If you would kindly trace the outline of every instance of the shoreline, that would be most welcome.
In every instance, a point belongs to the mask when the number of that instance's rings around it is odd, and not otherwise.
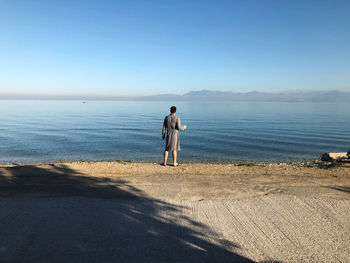
[[[186,160],[178,162],[181,164],[196,164],[219,165],[247,166],[286,166],[309,167],[316,167],[320,160],[314,159],[307,159],[305,160],[275,160],[269,161],[247,160],[231,160],[209,161],[190,161]],[[154,164],[159,164],[163,162],[159,158],[158,162],[154,160],[133,160],[125,159],[103,160],[85,160],[73,159],[71,160],[49,160],[27,161],[0,161],[0,167],[20,166],[31,165],[46,165],[64,163],[131,163]],[[168,165],[172,163],[171,158],[168,161]]]

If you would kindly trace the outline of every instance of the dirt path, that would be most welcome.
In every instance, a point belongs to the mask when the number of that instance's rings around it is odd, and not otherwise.
[[[315,168],[238,166],[193,164],[181,165],[180,169],[153,164],[99,163],[75,163],[8,167],[0,168],[0,262],[216,262],[348,262],[350,257],[350,168],[323,170]]]

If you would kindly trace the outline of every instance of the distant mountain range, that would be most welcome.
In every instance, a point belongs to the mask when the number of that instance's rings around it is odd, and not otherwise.
[[[138,98],[135,100],[150,101],[251,101],[274,102],[350,102],[350,92],[340,91],[323,91],[301,92],[281,92],[277,93],[259,92],[255,91],[243,93],[205,90],[200,91],[191,91],[183,95],[166,94],[162,94],[151,96],[147,96]]]
[[[298,92],[277,92],[279,93],[253,91],[244,93],[240,92],[220,91],[203,90],[199,91],[191,91],[183,95],[169,94],[161,94],[149,96],[136,96],[132,97],[110,96],[87,96],[49,95],[0,95],[0,99],[43,99],[62,100],[105,100],[128,101],[236,101],[269,102],[346,102],[350,102],[350,91],[320,91]]]

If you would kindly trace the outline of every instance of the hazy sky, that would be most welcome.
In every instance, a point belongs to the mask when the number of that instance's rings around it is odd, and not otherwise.
[[[209,89],[214,90],[247,91],[257,90],[262,91],[337,89],[350,90],[350,1],[272,0],[243,1],[169,0],[118,1],[34,0],[0,0],[0,93],[114,95],[145,95],[157,93],[184,93],[191,90]]]

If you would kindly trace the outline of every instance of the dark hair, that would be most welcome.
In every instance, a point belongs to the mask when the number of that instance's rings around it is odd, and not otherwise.
[[[170,109],[171,114],[172,113],[176,113],[176,107],[174,106],[173,105]]]

